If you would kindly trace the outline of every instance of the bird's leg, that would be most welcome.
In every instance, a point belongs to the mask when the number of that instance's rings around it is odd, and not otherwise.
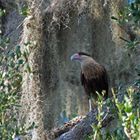
[[[92,97],[90,97],[89,100],[89,111],[90,111],[96,108],[97,107],[96,100]]]
[[[90,97],[89,102],[89,111],[92,111],[92,102]]]
[[[97,106],[97,104],[95,98],[92,98],[92,107],[94,110]]]

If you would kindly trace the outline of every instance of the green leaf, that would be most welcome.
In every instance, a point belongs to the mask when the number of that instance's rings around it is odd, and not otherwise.
[[[10,58],[11,57],[14,58],[15,57],[15,53],[12,51],[11,50],[8,54]]]
[[[28,63],[26,65],[26,71],[30,73],[31,73],[31,69]]]
[[[132,107],[130,106],[126,106],[125,109],[126,114],[127,113],[131,113],[132,111]]]
[[[24,60],[23,59],[19,59],[18,61],[18,65],[19,63],[20,65],[24,63]]]
[[[6,12],[6,11],[0,8],[0,18],[4,16]]]
[[[20,13],[21,15],[28,16],[29,11],[28,6],[24,5],[21,9]]]
[[[21,46],[17,45],[15,51],[15,52],[17,56],[18,59],[21,55],[21,52],[20,47]]]
[[[119,19],[113,16],[110,18],[117,21]]]

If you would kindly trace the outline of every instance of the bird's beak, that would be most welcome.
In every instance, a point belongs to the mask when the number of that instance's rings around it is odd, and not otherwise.
[[[71,60],[72,61],[81,59],[80,58],[80,57],[78,53],[73,54],[70,58]]]

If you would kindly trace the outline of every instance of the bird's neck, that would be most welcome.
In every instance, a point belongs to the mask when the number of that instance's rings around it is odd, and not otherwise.
[[[81,69],[82,68],[86,66],[91,64],[92,63],[96,64],[97,62],[92,58],[86,58],[88,59],[84,59],[80,61],[79,61],[81,65]]]

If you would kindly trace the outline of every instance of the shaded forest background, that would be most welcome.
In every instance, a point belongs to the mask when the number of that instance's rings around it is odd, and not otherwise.
[[[15,45],[20,44],[21,46],[25,43],[30,42],[29,48],[30,52],[29,58],[29,62],[32,72],[32,74],[23,73],[24,77],[23,81],[21,102],[22,106],[19,115],[20,120],[28,124],[35,122],[38,127],[35,131],[34,139],[44,139],[43,134],[44,130],[49,130],[78,115],[85,115],[88,111],[88,101],[80,82],[80,70],[79,65],[71,62],[70,57],[74,52],[81,51],[86,52],[90,54],[100,63],[106,67],[110,78],[110,88],[112,87],[123,86],[132,82],[136,76],[135,67],[139,62],[140,57],[139,54],[139,47],[136,53],[130,52],[125,47],[125,42],[119,38],[121,37],[129,39],[129,35],[127,34],[125,29],[117,25],[111,18],[113,16],[117,17],[118,11],[128,3],[124,0],[112,0],[108,1],[102,0],[51,0],[53,1],[45,0],[23,1],[17,0],[0,0],[0,4],[6,11],[6,16],[1,19],[1,28],[3,32],[2,36],[9,37],[10,39],[9,49],[13,48]],[[26,16],[21,14],[23,7],[28,7],[28,13]],[[24,50],[24,45],[22,49]]]

